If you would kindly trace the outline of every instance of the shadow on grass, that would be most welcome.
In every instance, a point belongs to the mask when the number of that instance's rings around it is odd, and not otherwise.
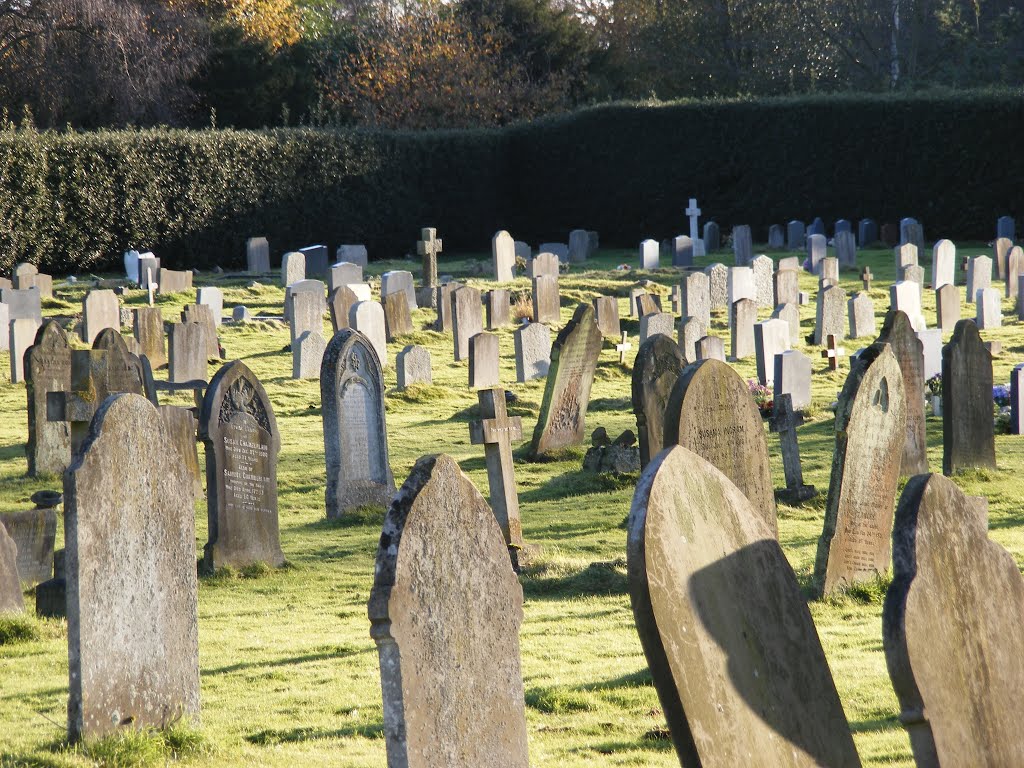
[[[323,531],[368,526],[379,528],[383,525],[387,509],[383,506],[369,505],[346,511],[340,518],[322,518],[313,522],[302,525],[301,529],[309,531]]]
[[[248,662],[242,662],[217,668],[201,670],[201,676],[205,677],[242,671],[252,669],[263,668],[270,670],[281,667],[294,666],[307,663],[364,655],[374,651],[373,647],[357,648],[347,645],[342,645],[328,650],[280,659]]]
[[[535,567],[527,566],[520,575],[524,596],[531,598],[550,598],[588,596],[586,595],[605,596],[626,594],[628,590],[628,582],[625,570],[626,564],[624,558],[612,561],[593,562],[580,571],[566,573],[557,571],[555,566],[542,563]]]
[[[649,668],[645,667],[633,673],[624,675],[604,681],[587,684],[581,687],[584,690],[597,692],[602,691],[611,691],[624,688],[649,687],[653,686],[653,680]]]
[[[304,727],[288,729],[271,729],[257,732],[245,737],[246,741],[257,746],[274,746],[282,744],[289,744],[357,737],[373,739],[383,738],[383,721],[375,721],[374,722],[329,730],[312,727]]]
[[[886,717],[877,717],[869,719],[848,722],[853,733],[859,733],[878,732],[895,729],[901,729],[898,717],[895,713]]]
[[[621,398],[596,398],[591,400],[587,409],[588,414],[592,412],[617,412],[632,413],[632,407],[631,398],[623,397]]]

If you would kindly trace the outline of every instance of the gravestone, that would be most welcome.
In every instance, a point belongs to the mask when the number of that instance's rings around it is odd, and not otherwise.
[[[293,251],[284,254],[282,258],[281,275],[281,284],[283,288],[296,282],[306,279],[305,257],[304,253],[297,251]]]
[[[621,332],[618,303],[615,297],[599,296],[593,299],[596,321],[602,334],[606,338],[617,339]]]
[[[551,349],[550,330],[546,325],[539,323],[529,323],[520,326],[513,333],[514,341],[517,382],[521,383],[546,376],[549,370]]]
[[[323,336],[318,331],[306,331],[292,343],[292,379],[315,379],[319,378],[322,360],[327,343]]]
[[[365,268],[368,264],[368,252],[366,246],[362,244],[341,244],[336,251],[336,261],[356,264]]]
[[[685,212],[689,222],[689,239],[693,249],[691,259],[692,263],[692,256],[701,257],[706,255],[704,244],[699,238],[699,218],[702,212],[698,206],[696,198],[689,198],[688,206]]]
[[[755,354],[754,337],[754,328],[757,318],[757,304],[751,299],[741,299],[733,303],[730,316],[731,336],[731,357],[735,360],[747,359]]]
[[[435,766],[472,766],[482,768],[528,768],[527,732],[519,649],[519,630],[522,620],[522,589],[511,564],[505,539],[488,504],[450,456],[440,455],[420,458],[387,513],[378,550],[368,611],[380,661],[385,743],[389,766],[428,768]]]
[[[858,242],[861,247],[865,248],[875,243],[879,240],[879,231],[877,222],[869,218],[865,218],[858,221]]]
[[[69,676],[68,735],[71,741],[99,738],[123,729],[164,728],[181,717],[190,718],[199,714],[198,620],[193,487],[185,465],[178,459],[180,449],[166,430],[158,410],[142,396],[123,393],[100,403],[81,453],[64,476],[64,524]]]
[[[923,380],[927,382],[933,376],[941,374],[942,367],[942,332],[936,328],[923,331],[916,332],[918,339],[922,342],[924,363],[923,374]]]
[[[808,236],[816,234],[824,236],[825,232],[824,223],[821,217],[815,217],[814,219],[807,229],[807,234]]]
[[[4,288],[0,290],[0,301],[8,307],[8,317],[11,322],[18,319],[33,319],[37,325],[42,324],[41,293],[37,287],[25,289]]]
[[[487,330],[497,330],[511,323],[510,294],[509,289],[493,289],[484,293],[484,305]]]
[[[697,361],[697,343],[707,335],[708,328],[699,319],[685,316],[681,320],[678,329],[678,345],[682,352],[685,361],[688,363]]]
[[[1015,239],[1015,221],[1013,217],[1006,215],[997,218],[996,238],[1006,238],[1012,241]]]
[[[996,468],[993,416],[993,379],[991,354],[985,349],[974,321],[964,319],[957,323],[951,341],[943,347],[942,364],[943,474],[948,476],[963,468]]]
[[[679,445],[658,456],[642,474],[627,523],[627,558],[631,601],[636,625],[680,763],[685,766],[742,766],[747,765],[852,768],[861,764],[808,607],[789,563],[755,506],[706,459]]]
[[[140,281],[139,272],[139,263],[140,255],[137,250],[132,249],[123,253],[123,259],[124,268],[126,279],[131,283],[138,285]]]
[[[671,313],[657,312],[653,312],[644,315],[640,321],[640,341],[641,345],[649,339],[657,335],[664,335],[670,338],[674,335],[675,327],[674,317]]]
[[[560,300],[558,278],[544,275],[532,279],[533,322],[557,325],[560,321]]]
[[[897,280],[904,280],[904,270],[910,266],[918,265],[919,261],[919,253],[917,247],[911,243],[904,243],[894,248],[894,254],[896,274]]]
[[[752,235],[750,225],[738,225],[733,228],[732,232],[733,248],[735,261],[735,265],[740,266],[745,266],[749,265],[753,257],[752,244]]]
[[[922,225],[915,219],[907,217],[900,221],[900,243],[911,243],[915,245],[919,251],[923,249],[924,243],[924,235]]]
[[[824,528],[818,544],[814,570],[814,585],[818,595],[829,595],[837,589],[874,578],[889,569],[893,511],[906,430],[906,392],[898,362],[887,344],[876,343],[861,352],[847,379],[839,398],[835,423],[836,443],[826,504]]]
[[[978,289],[976,300],[976,323],[979,330],[987,330],[1002,327],[1001,299],[999,291],[994,288]]]
[[[542,252],[528,262],[527,269],[527,276],[531,278],[539,277],[545,275],[557,278],[559,274],[559,261],[557,256],[551,253]]]
[[[867,336],[873,336],[877,333],[873,301],[867,292],[859,291],[847,301],[849,328],[849,338],[855,339]]]
[[[1005,238],[997,238],[994,244],[994,264],[997,276],[1001,279],[1005,280],[1006,276],[1007,258],[1009,253],[1013,246],[1013,242],[1009,239]]]
[[[800,321],[799,308],[795,302],[779,304],[773,311],[771,318],[783,320],[787,323],[789,334],[789,344],[792,346],[800,342]]]
[[[1019,246],[1015,246],[1007,253],[1006,269],[1004,270],[1005,288],[1005,294],[1007,298],[1017,299],[1018,293],[1019,278],[1024,274],[1024,250]]]
[[[204,549],[204,566],[209,572],[228,566],[239,568],[260,561],[276,568],[285,562],[280,544],[278,520],[277,464],[280,447],[280,436],[272,406],[261,383],[243,362],[237,360],[223,366],[211,380],[204,396],[199,418],[199,436],[205,444],[208,521],[208,541]]]
[[[632,370],[632,407],[636,419],[641,468],[647,466],[651,459],[661,451],[664,446],[663,438],[665,409],[673,387],[685,365],[685,361],[679,347],[669,336],[658,335],[641,344]]]
[[[834,244],[840,268],[855,268],[857,263],[856,246],[856,242],[852,231],[841,231],[836,233],[834,240]]]
[[[168,338],[169,348],[168,381],[172,383],[182,383],[207,380],[207,355],[206,350],[208,329],[200,323],[188,322],[171,324]]]
[[[533,256],[531,247],[524,241],[515,241],[514,245],[515,249],[516,258],[528,263],[532,258]]]
[[[369,340],[354,330],[338,331],[327,345],[320,374],[323,427],[327,473],[326,496],[326,514],[329,519],[340,518],[361,506],[390,504],[396,490],[389,462],[385,413],[383,376],[379,360]]]
[[[644,292],[640,292],[635,296],[636,312],[637,317],[641,319],[647,315],[661,312],[661,299],[660,295]]]
[[[711,309],[726,307],[728,299],[728,282],[729,272],[728,268],[721,264],[716,263],[708,266],[704,269],[704,273],[708,276],[709,282],[709,292]]]
[[[777,517],[765,433],[760,414],[747,385],[727,363],[709,359],[687,366],[679,377],[671,393],[665,413],[664,446],[681,445],[714,465],[746,496],[772,536],[777,535]]]
[[[705,223],[703,230],[703,241],[705,253],[709,253],[713,251],[718,251],[721,247],[720,227],[716,222],[710,221]]]
[[[779,434],[780,450],[782,456],[786,487],[775,493],[777,497],[791,504],[798,504],[817,496],[815,487],[804,484],[797,433],[797,427],[803,424],[803,416],[793,407],[791,394],[783,394],[775,396],[770,423],[771,430]]]
[[[247,239],[246,247],[247,273],[266,273],[270,271],[270,256],[269,243],[265,237],[256,237]]]
[[[752,267],[731,267],[728,272],[727,291],[728,303],[730,307],[742,299],[756,300],[756,291]]]
[[[219,288],[213,287],[201,287],[197,289],[196,304],[209,306],[213,315],[214,325],[218,327],[222,325],[223,319],[223,293]]]
[[[936,303],[937,325],[943,333],[951,332],[961,317],[960,294],[958,288],[950,282],[942,285],[936,292]]]
[[[10,339],[10,319],[8,306],[0,301],[0,351],[9,351]]]
[[[465,285],[454,292],[451,297],[452,306],[451,310],[452,316],[454,351],[454,357],[457,362],[469,358],[469,339],[483,331],[483,322],[480,290]]]
[[[969,260],[966,280],[967,292],[967,302],[972,303],[976,301],[977,291],[991,287],[991,275],[992,259],[986,256],[977,256]]]
[[[83,313],[81,327],[81,338],[83,342],[91,346],[103,328],[120,329],[120,310],[117,297],[112,290],[90,290],[83,301]]]
[[[421,240],[417,242],[417,252],[422,258],[422,286],[426,289],[431,289],[437,286],[437,256],[443,249],[443,241],[436,238],[436,228],[421,228]],[[364,260],[363,266],[367,265]]]
[[[23,356],[27,398],[28,422],[28,440],[26,449],[29,476],[34,477],[45,474],[61,475],[71,461],[70,426],[67,422],[52,421],[48,418],[51,401],[70,391],[71,383],[71,350],[67,334],[56,321],[48,320],[37,331],[33,344]]]
[[[328,255],[328,249],[326,245],[318,244],[304,247],[299,250],[304,256],[304,270],[306,275],[311,278],[318,279],[322,279],[327,276],[329,260]]]
[[[133,309],[133,335],[139,346],[140,354],[146,356],[154,369],[162,367],[167,364],[167,356],[162,312],[159,308],[145,307]]]
[[[903,280],[907,282],[911,282],[917,285],[919,294],[923,294],[925,269],[919,265],[907,265],[903,271]]]
[[[404,270],[394,270],[384,273],[381,277],[381,297],[394,293],[401,293],[405,295],[410,313],[417,308],[417,303],[412,273]]]
[[[1024,363],[1014,366],[1010,376],[1010,428],[1011,434],[1024,434]]]
[[[676,267],[687,267],[692,266],[694,255],[694,240],[690,237],[685,235],[675,236],[672,242],[672,265]]]
[[[330,293],[344,285],[356,284],[360,284],[364,283],[363,269],[361,265],[349,262],[339,262],[332,265],[328,273],[328,292]]]
[[[198,323],[204,326],[205,330],[206,349],[205,354],[208,359],[216,359],[220,357],[220,350],[218,337],[212,311],[208,305],[185,305],[181,313],[182,323]]]
[[[827,257],[822,259],[819,265],[819,285],[839,285],[839,263],[837,258],[833,257]]]
[[[16,572],[22,589],[30,589],[53,578],[54,564],[54,548],[57,525],[57,515],[53,506],[20,512],[7,513],[0,515],[0,528],[4,529],[16,546]],[[54,494],[60,499],[60,494]]]
[[[955,281],[956,247],[951,241],[944,239],[936,242],[933,247],[932,264],[932,287],[936,290],[947,284],[953,285]],[[899,269],[896,274],[899,278]]]
[[[586,413],[597,363],[603,339],[595,321],[593,308],[589,305],[580,304],[572,318],[558,334],[551,348],[550,365],[538,420],[531,443],[531,452],[535,457],[583,441]]]
[[[772,249],[782,249],[785,245],[785,235],[781,226],[777,224],[774,224],[769,227],[768,238],[768,247]]]
[[[806,243],[806,230],[803,222],[795,220],[791,220],[787,225],[786,238],[786,247],[790,250],[804,250]]]
[[[24,365],[24,356],[28,349],[33,345],[40,325],[33,319],[22,318],[11,320],[9,324],[8,346],[10,359],[11,383],[15,384],[24,381],[25,376]]]
[[[333,290],[328,299],[328,305],[333,331],[335,332],[349,327],[349,319],[352,307],[361,301],[371,301],[371,293],[367,290],[362,296],[356,292],[357,284],[345,284]]]
[[[985,513],[979,509],[978,499],[966,496],[954,483],[938,474],[913,477],[904,489],[896,515],[893,539],[894,578],[888,590],[883,611],[883,645],[890,677],[901,708],[899,720],[907,731],[917,766],[1007,766],[1024,764],[1024,741],[1020,738],[1019,707],[1020,691],[1024,683],[1024,668],[1017,661],[1024,652],[1024,643],[1019,628],[1024,618],[1024,582],[1012,555],[987,536]]]
[[[575,264],[584,263],[586,262],[591,250],[589,233],[585,230],[581,229],[576,229],[569,232],[568,253],[568,261]]]
[[[790,395],[794,409],[802,410],[811,405],[811,380],[812,366],[811,359],[798,350],[787,350],[776,355],[774,362],[773,396],[776,401],[783,395]]]
[[[843,233],[852,233],[852,226],[849,220],[843,219],[837,219],[833,227],[834,236],[839,237],[837,236]]]
[[[150,252],[140,254],[138,263],[139,279],[139,287],[149,291],[152,297],[151,287],[154,289],[159,286],[161,260]]]
[[[837,339],[845,336],[846,314],[846,306],[847,298],[844,289],[838,285],[826,287],[819,291],[816,310],[816,319],[813,338],[813,343],[818,346],[822,345],[829,335],[834,335]]]
[[[190,271],[177,271],[166,269],[161,267],[159,271],[159,296],[184,292],[193,288],[193,273]]]
[[[902,454],[900,473],[905,477],[928,472],[926,428],[923,398],[925,383],[923,342],[917,336],[907,315],[899,310],[887,313],[878,342],[888,344],[899,365],[907,397],[905,405],[905,421],[906,431]]]
[[[698,362],[704,360],[717,360],[724,363],[726,359],[724,341],[722,338],[715,336],[706,336],[699,339],[696,344],[696,359]]]
[[[391,342],[413,331],[412,322],[407,302],[402,292],[383,295],[382,304],[384,316],[386,341]]]
[[[378,360],[382,367],[386,367],[388,363],[384,312],[382,307],[379,303],[371,301],[360,301],[351,307],[349,319],[349,325],[350,329],[357,331],[367,338],[377,354]]]
[[[788,323],[780,319],[771,319],[754,324],[754,340],[757,374],[759,383],[768,387],[773,383],[774,375],[774,363],[775,357],[790,348],[789,335],[790,330]]]
[[[681,293],[680,312],[683,317],[692,317],[702,324],[705,328],[710,327],[711,304],[710,285],[708,275],[702,272],[690,272],[685,275],[680,285]]]
[[[754,297],[759,307],[774,307],[773,284],[774,263],[770,257],[763,255],[758,255],[752,259],[751,263],[754,291]]]
[[[499,365],[499,343],[498,336],[492,333],[482,332],[471,337],[469,341],[469,385],[470,389],[489,388],[498,386],[500,382]]]
[[[784,304],[790,304],[797,305],[799,300],[799,274],[796,270],[788,269],[780,269],[773,275],[773,294],[774,306],[778,306]]]
[[[515,259],[514,240],[507,231],[501,230],[494,235],[491,242],[492,258],[492,273],[495,281],[500,283],[511,282],[514,276]]]
[[[638,268],[641,270],[651,270],[658,269],[660,265],[659,245],[657,241],[652,239],[648,239],[641,242],[639,249],[639,264]]]
[[[21,584],[19,578],[17,545],[7,531],[4,525],[0,525],[0,616],[7,614],[21,614],[24,610],[24,604]]]
[[[435,330],[442,332],[449,333],[453,332],[452,319],[452,296],[454,292],[465,286],[455,281],[450,281],[435,288],[435,301],[437,308],[437,318],[435,324]]]
[[[921,310],[921,293],[919,284],[910,281],[901,281],[890,285],[890,311],[899,311],[906,314],[915,330],[920,331],[927,329],[926,321]]]
[[[826,258],[827,252],[827,241],[823,234],[809,234],[807,238],[807,256],[811,272],[816,275],[820,275],[822,261]]]
[[[432,373],[430,352],[424,346],[410,345],[404,348],[396,357],[397,385],[399,389],[404,389],[413,384],[432,384]]]

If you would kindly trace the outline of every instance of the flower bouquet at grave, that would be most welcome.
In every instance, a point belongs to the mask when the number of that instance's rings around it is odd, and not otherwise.
[[[748,380],[748,386],[750,393],[754,400],[762,417],[767,417],[771,416],[773,409],[773,394],[772,389],[753,380]]]
[[[995,414],[994,417],[994,430],[995,434],[1011,434],[1010,385],[995,385],[993,388],[993,398]]]
[[[942,374],[935,374],[926,381],[926,386],[929,392],[933,396],[941,396],[942,392]]]

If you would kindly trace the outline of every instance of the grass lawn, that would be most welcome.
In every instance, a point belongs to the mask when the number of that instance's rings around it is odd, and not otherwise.
[[[188,763],[207,766],[383,766],[385,762],[378,666],[366,612],[383,510],[372,510],[340,523],[327,523],[319,381],[292,381],[287,325],[260,321],[220,331],[229,359],[242,358],[266,386],[282,433],[279,473],[281,539],[289,566],[273,573],[255,570],[200,579],[199,614],[202,718],[196,730],[157,744],[147,738],[75,748],[63,744],[68,680],[66,625],[60,620],[31,620],[32,639],[0,644],[0,765],[44,766],[157,764],[181,747]],[[538,766],[672,766],[677,764],[632,620],[625,573],[625,523],[636,478],[595,477],[581,471],[583,445],[550,463],[515,462],[524,534],[533,562],[522,578],[526,613],[521,638],[531,763]],[[432,331],[433,310],[414,311],[415,334],[389,346],[385,380],[390,460],[399,485],[421,454],[443,452],[453,456],[486,497],[487,483],[482,447],[470,445],[468,424],[476,415],[476,395],[468,389],[468,363],[454,363],[452,339]],[[837,598],[809,603],[864,764],[912,766],[908,739],[897,720],[898,706],[887,675],[881,640],[881,585]],[[830,408],[849,370],[846,358],[837,372],[829,372],[818,348],[804,348],[814,363],[813,403],[807,423],[799,430],[805,477],[822,495],[801,508],[779,505],[779,534],[783,549],[802,583],[809,583],[824,507],[834,442]],[[1024,490],[1021,437],[996,436],[999,470],[955,477],[967,493],[988,496],[991,535],[1021,562],[1024,552],[1020,503]],[[600,294],[617,295],[624,328],[636,340],[639,322],[628,319],[627,292],[639,277],[653,280],[666,298],[679,273],[669,270],[646,273],[614,271],[619,263],[636,264],[636,252],[605,250],[561,279],[563,325],[578,304]],[[33,491],[60,488],[60,478],[26,478],[26,399],[23,385],[0,384],[0,512],[29,509]],[[630,371],[607,342],[599,363],[587,419],[587,433],[603,425],[612,436],[635,425],[630,402]],[[196,283],[223,287],[226,314],[239,303],[260,314],[280,315],[284,295],[276,279],[221,278],[204,272]],[[515,385],[512,328],[500,331],[502,381],[520,400],[509,412],[522,415],[527,441],[536,422],[544,381]],[[432,355],[434,385],[396,393],[394,358],[405,343],[426,345]],[[1011,301],[1005,300],[1006,326],[982,335],[1003,342],[1003,353],[995,362],[995,383],[1007,383],[1024,341]],[[871,292],[880,330],[895,269],[891,250],[860,252],[860,263],[870,265],[876,280]],[[486,288],[487,282],[472,277],[477,261],[489,265],[489,254],[442,258],[438,271]],[[57,287],[60,298],[46,304],[45,314],[77,315],[85,287]],[[929,461],[933,471],[941,471],[941,420],[928,416]],[[801,332],[813,331],[816,277],[802,273],[801,286],[813,300],[801,309]],[[183,303],[195,301],[192,292],[158,299],[166,320],[176,319]],[[784,485],[777,435],[767,435],[775,486]],[[414,262],[375,262],[367,271],[371,283],[389,268],[420,269]],[[196,503],[197,554],[206,540],[205,498]],[[848,295],[861,288],[858,272],[840,275]],[[724,309],[713,315],[713,332],[728,339]],[[122,300],[127,307],[145,305],[145,292],[130,290]],[[756,378],[754,358],[735,364],[744,379]],[[527,295],[530,281],[521,277],[509,285],[516,294]],[[934,320],[935,294],[925,290],[925,315]],[[732,253],[718,253],[701,261],[731,263]],[[871,340],[843,342],[848,354]],[[986,252],[979,243],[959,253]],[[189,396],[163,401],[188,404]]]

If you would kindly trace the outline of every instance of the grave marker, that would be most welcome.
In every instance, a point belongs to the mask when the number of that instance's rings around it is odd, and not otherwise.
[[[399,292],[385,295],[381,298],[385,323],[385,331],[386,341],[391,342],[414,331],[407,302],[403,293]]]
[[[457,362],[469,358],[469,339],[483,331],[483,323],[481,297],[479,289],[463,286],[451,294],[454,350],[454,357]]]
[[[269,243],[265,237],[256,237],[247,239],[246,246],[247,273],[266,273],[270,271],[270,258]]]
[[[928,472],[926,428],[923,398],[927,378],[924,371],[925,363],[923,343],[915,332],[907,315],[899,311],[887,313],[878,342],[888,344],[900,368],[906,394],[905,417],[906,432],[902,453],[900,473],[904,476],[911,476]]]
[[[551,349],[550,330],[547,326],[541,323],[527,323],[516,329],[513,334],[514,342],[517,382],[521,383],[546,376],[550,365],[550,353]]]
[[[396,357],[397,383],[398,389],[404,389],[413,384],[432,384],[432,377],[431,358],[429,350],[422,346],[408,345]]]
[[[315,379],[319,378],[322,360],[327,343],[323,336],[318,331],[305,331],[292,345],[292,379]]]
[[[775,397],[770,425],[770,429],[779,435],[786,485],[785,489],[776,492],[776,496],[790,504],[798,504],[814,497],[818,494],[815,488],[804,483],[796,428],[804,423],[802,415],[793,406],[791,394],[783,394]]]
[[[658,335],[641,344],[632,370],[632,407],[636,419],[641,468],[645,467],[663,448],[664,418],[666,406],[673,387],[686,363],[678,345],[668,336]]]
[[[490,505],[504,537],[514,569],[519,570],[519,553],[523,545],[518,499],[515,482],[512,452],[512,441],[522,441],[522,417],[509,417],[507,413],[505,391],[499,387],[478,391],[481,420],[469,424],[471,443],[475,445],[483,444],[488,475]]]
[[[294,283],[306,279],[305,258],[304,253],[297,251],[293,251],[284,254],[282,258],[281,275],[281,283],[282,287],[286,287]]]
[[[71,387],[71,347],[66,333],[56,321],[48,320],[37,331],[33,344],[23,356],[27,398],[28,422],[28,441],[26,450],[29,476],[35,477],[41,474],[62,474],[71,461],[70,425],[65,422],[51,421],[48,417],[51,401],[64,397]]]
[[[618,339],[621,332],[618,303],[615,297],[599,296],[592,300],[599,329],[605,338]]]
[[[732,229],[733,248],[736,266],[745,266],[749,265],[753,257],[752,246],[752,233],[749,225],[737,225]]]
[[[543,275],[532,279],[533,321],[556,326],[560,321],[560,301],[558,279],[551,276]]]
[[[159,308],[145,307],[133,309],[133,335],[139,346],[140,354],[146,356],[154,369],[162,367],[167,364],[167,356],[162,312]]]
[[[371,301],[359,301],[351,307],[349,318],[349,327],[365,336],[374,348],[381,366],[384,367],[388,365],[384,309],[379,303]]]
[[[956,324],[951,341],[943,347],[942,366],[943,474],[948,476],[960,469],[974,467],[996,469],[993,417],[993,379],[991,354],[985,349],[974,321],[962,320]]]
[[[89,290],[83,302],[83,311],[81,327],[81,340],[91,346],[100,332],[105,328],[110,328],[119,331],[120,327],[120,309],[117,297],[112,290]]]
[[[514,240],[507,231],[501,230],[494,235],[491,242],[492,258],[492,268],[494,279],[498,283],[511,282],[514,276],[515,259]]]
[[[470,338],[469,343],[469,387],[472,389],[496,387],[500,384],[499,365],[499,343],[498,336],[492,333],[482,332]]]

